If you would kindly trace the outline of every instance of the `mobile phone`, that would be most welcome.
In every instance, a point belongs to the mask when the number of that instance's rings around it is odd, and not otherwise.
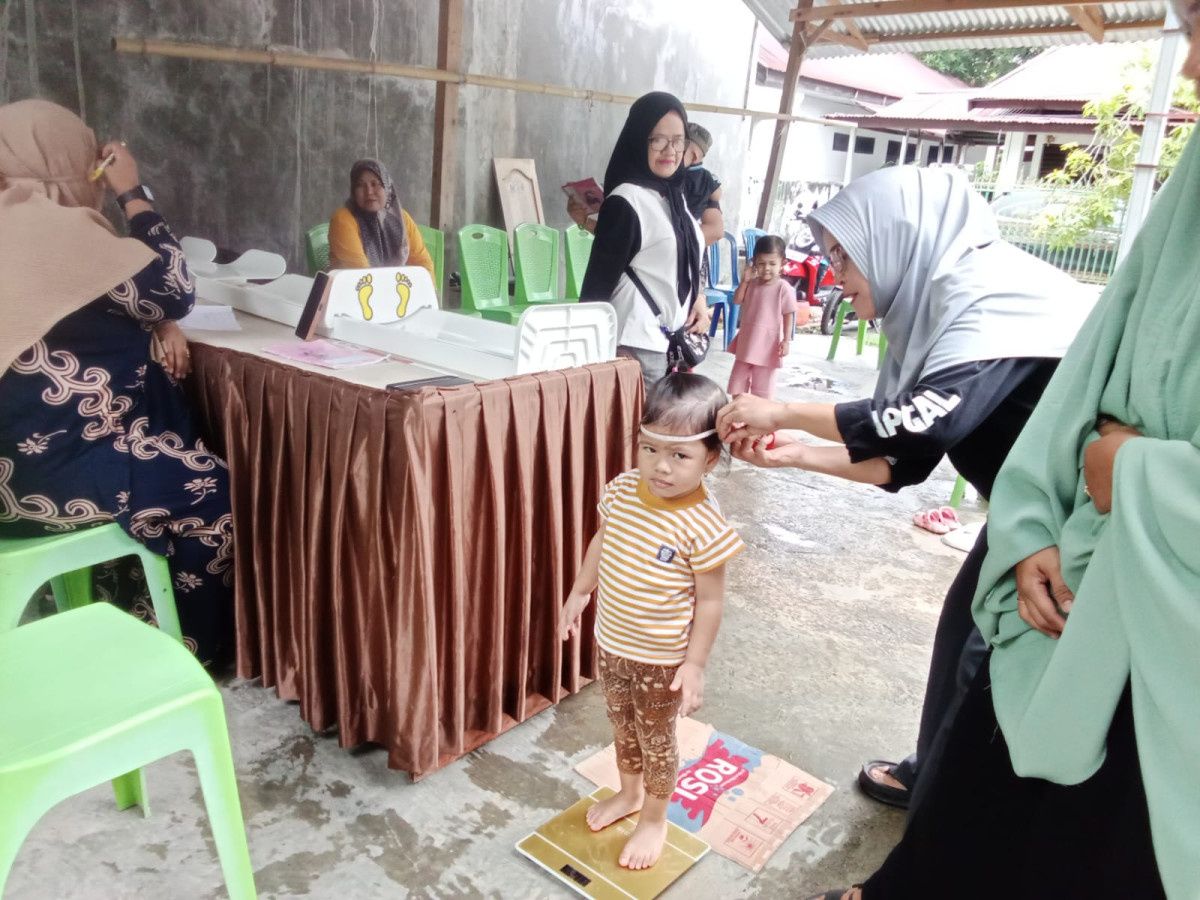
[[[319,272],[315,277],[303,310],[295,331],[296,335],[306,341],[312,340],[317,337],[316,328],[323,322],[330,291],[331,280],[327,272]]]

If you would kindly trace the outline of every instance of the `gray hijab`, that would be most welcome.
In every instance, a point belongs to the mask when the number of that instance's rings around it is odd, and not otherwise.
[[[1014,358],[1061,358],[1093,304],[1095,295],[1064,273],[1002,240],[990,209],[960,173],[952,170],[908,166],[883,169],[854,180],[807,219],[824,253],[833,235],[867,280],[888,347],[875,391],[876,398],[892,397],[916,387],[922,376],[967,362]]]

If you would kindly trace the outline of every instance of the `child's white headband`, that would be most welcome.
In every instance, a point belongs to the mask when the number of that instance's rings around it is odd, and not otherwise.
[[[701,440],[717,433],[717,429],[710,429],[696,434],[683,436],[675,435],[665,435],[659,434],[648,429],[644,425],[640,427],[641,433],[650,438],[670,443],[678,443]]]

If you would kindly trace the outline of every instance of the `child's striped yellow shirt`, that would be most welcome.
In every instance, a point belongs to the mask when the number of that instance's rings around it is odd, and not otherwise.
[[[636,470],[621,474],[607,485],[598,507],[607,524],[600,558],[596,634],[599,645],[607,652],[638,661],[667,666],[680,664],[685,657],[695,605],[695,576],[715,569],[729,561],[745,547],[721,514],[720,507],[702,483],[692,494],[669,501],[653,495]]]

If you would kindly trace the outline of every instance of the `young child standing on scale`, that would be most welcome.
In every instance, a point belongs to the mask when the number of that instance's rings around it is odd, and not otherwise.
[[[560,615],[559,632],[563,641],[581,632],[583,611],[598,587],[595,635],[599,649],[600,677],[614,734],[620,781],[620,792],[588,809],[588,826],[596,832],[640,809],[638,824],[620,854],[619,864],[629,869],[645,869],[657,863],[667,834],[667,809],[675,788],[679,762],[674,718],[691,714],[702,705],[706,665],[721,622],[726,565],[744,546],[701,481],[720,459],[722,446],[714,430],[717,413],[726,402],[726,394],[711,380],[693,373],[671,373],[649,390],[637,440],[637,468],[609,482],[598,507],[603,522],[587,550],[579,573]]]
[[[728,386],[729,394],[734,395],[747,393],[773,400],[776,379],[783,358],[789,354],[797,309],[795,292],[791,285],[781,278],[785,247],[783,239],[772,234],[758,238],[754,246],[753,265],[748,268],[733,297],[733,303],[741,308],[737,334],[728,349],[736,355]]]

